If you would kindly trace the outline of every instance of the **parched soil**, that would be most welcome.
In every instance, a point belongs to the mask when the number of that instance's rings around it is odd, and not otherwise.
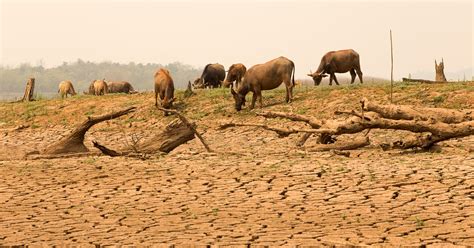
[[[353,246],[362,245],[385,246],[474,246],[474,136],[440,143],[441,151],[419,153],[411,151],[381,151],[379,143],[410,135],[407,131],[370,130],[371,146],[351,152],[349,158],[329,152],[309,152],[295,146],[300,135],[279,138],[275,133],[255,128],[232,128],[218,131],[218,124],[229,120],[285,126],[305,126],[277,119],[269,120],[256,116],[254,111],[234,112],[231,94],[223,90],[201,91],[186,100],[179,91],[177,108],[197,123],[198,129],[216,152],[208,154],[196,138],[168,154],[148,154],[146,158],[93,156],[70,158],[27,160],[27,155],[57,140],[89,115],[96,115],[130,106],[138,106],[138,112],[94,126],[86,135],[86,145],[92,150],[91,139],[114,148],[130,146],[132,135],[144,139],[159,131],[176,117],[165,117],[153,107],[153,94],[113,95],[102,97],[82,96],[64,100],[43,100],[31,103],[0,103],[0,245],[62,245],[67,244],[98,245],[226,245]],[[387,102],[387,86],[299,87],[294,103],[285,105],[283,91],[277,90],[264,95],[265,110],[286,111],[334,119],[333,111],[357,109],[359,99],[364,96],[383,103]],[[402,84],[395,88],[394,99],[403,104],[457,108],[474,108],[474,83],[451,85]],[[307,145],[314,144],[316,138],[309,138]],[[355,137],[346,135],[339,139]],[[19,125],[28,126],[19,130]]]

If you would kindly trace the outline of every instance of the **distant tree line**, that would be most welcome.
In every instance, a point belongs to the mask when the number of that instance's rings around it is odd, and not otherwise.
[[[144,64],[131,62],[127,64],[109,62],[93,63],[79,59],[75,62],[71,63],[64,62],[62,65],[52,68],[45,68],[42,66],[32,66],[28,64],[22,64],[17,67],[11,68],[3,66],[0,67],[0,92],[23,92],[28,78],[33,77],[36,79],[35,91],[39,93],[44,92],[57,92],[59,82],[66,80],[71,80],[77,92],[82,92],[87,89],[91,81],[97,79],[104,79],[107,81],[127,81],[131,83],[135,89],[141,91],[153,89],[154,78],[153,77],[156,70],[163,67],[169,70],[174,80],[175,88],[186,88],[188,81],[192,81],[196,78],[200,76],[202,69],[194,67],[177,62],[166,65],[152,63]]]

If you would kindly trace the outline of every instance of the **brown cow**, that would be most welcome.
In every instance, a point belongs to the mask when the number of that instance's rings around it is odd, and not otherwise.
[[[59,85],[58,93],[60,93],[61,97],[62,98],[66,97],[66,99],[68,94],[69,94],[73,96],[77,94],[76,93],[73,86],[71,81],[67,80],[60,82]]]
[[[225,70],[223,65],[216,63],[214,64],[207,64],[204,69],[200,78],[197,78],[194,82],[195,88],[216,88],[221,87],[222,82],[225,78]]]
[[[137,93],[129,82],[121,81],[119,82],[108,82],[108,93],[125,93],[130,94]]]
[[[235,80],[235,87],[237,88],[246,72],[246,68],[244,64],[238,63],[239,64],[235,64],[231,65],[228,71],[226,79],[224,81],[223,86],[227,88],[227,87],[231,86],[231,88],[233,83]]]
[[[105,81],[106,80],[95,80],[93,83],[93,85],[94,95],[100,96],[98,95],[104,95],[108,93],[108,89],[107,84]]]
[[[253,91],[252,102],[250,108],[253,110],[257,97],[259,100],[260,109],[262,106],[262,97],[261,90],[269,90],[277,88],[283,82],[286,86],[286,102],[290,103],[293,98],[292,90],[295,84],[294,80],[295,66],[292,61],[284,57],[280,57],[262,64],[255,65],[248,70],[247,71],[236,93],[232,87],[231,92],[233,95],[235,102],[235,107],[237,111],[241,111],[241,106],[245,104],[245,96],[249,91]]]
[[[323,77],[327,77],[326,73],[330,75],[330,81],[329,85],[332,85],[333,78],[337,85],[339,85],[335,73],[345,73],[350,71],[351,77],[351,84],[354,83],[357,74],[360,80],[360,83],[363,83],[362,74],[360,67],[360,61],[359,54],[351,49],[346,50],[332,51],[325,54],[322,58],[319,66],[316,72],[308,74],[307,75],[313,78],[315,85],[319,85]]]
[[[172,79],[168,70],[161,68],[154,74],[155,88],[155,106],[158,106],[158,95],[160,96],[161,104],[163,108],[167,109],[171,108],[173,103],[176,99],[174,96],[174,86],[173,79]],[[168,115],[167,111],[164,116]]]

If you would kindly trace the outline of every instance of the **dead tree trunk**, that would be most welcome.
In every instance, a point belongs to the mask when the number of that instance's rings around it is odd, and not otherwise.
[[[95,117],[88,117],[88,119],[81,124],[67,136],[47,147],[40,153],[45,154],[53,154],[72,153],[87,152],[89,151],[84,144],[84,137],[87,131],[94,125],[103,121],[110,120],[135,111],[136,107],[130,107],[130,108],[104,115]]]
[[[227,123],[220,126],[222,129],[230,127],[245,126],[257,127],[276,132],[281,137],[285,137],[291,134],[298,133],[306,133],[297,145],[301,146],[310,134],[320,134],[321,136],[330,137],[334,135],[349,134],[353,134],[372,129],[381,129],[402,130],[422,134],[416,138],[393,142],[392,144],[384,144],[385,147],[394,148],[400,148],[404,149],[417,147],[425,149],[429,148],[439,142],[450,139],[474,135],[474,122],[472,114],[473,110],[458,111],[446,109],[424,108],[417,109],[406,106],[382,105],[371,103],[366,99],[362,99],[363,109],[371,111],[359,114],[355,111],[338,113],[349,114],[353,116],[343,121],[333,120],[320,121],[315,120],[311,117],[297,115],[290,113],[284,113],[266,112],[259,115],[271,118],[281,117],[286,119],[307,122],[318,123],[315,128],[305,129],[275,127],[262,124],[240,123]],[[323,147],[329,147],[326,143]],[[317,126],[321,123],[320,127]]]
[[[134,148],[127,148],[121,151],[116,151],[106,147],[100,144],[96,141],[93,141],[95,147],[99,149],[103,154],[113,157],[120,156],[124,156],[129,154],[139,152],[137,153],[150,154],[155,153],[159,151],[166,153],[170,152],[180,145],[185,143],[190,140],[194,139],[194,134],[193,130],[189,128],[188,124],[185,123],[179,119],[176,119],[168,124],[163,132],[157,134],[151,138],[138,145],[138,147]],[[194,126],[196,125],[192,124]]]
[[[27,82],[23,98],[22,97],[22,101],[28,101],[26,102],[33,101],[34,101],[33,97],[35,84],[35,78],[29,78],[29,80]]]
[[[212,150],[209,146],[205,140],[201,135],[196,129],[196,125],[187,120],[187,118],[176,110],[166,109],[160,107],[156,107],[159,109],[165,112],[168,112],[176,114],[183,123],[188,126],[189,129],[196,135],[203,145],[208,152],[212,152]]]
[[[436,73],[435,80],[438,81],[445,82],[447,81],[444,72],[444,63],[443,58],[442,61],[438,65],[435,59],[435,69]]]
[[[431,108],[415,107],[404,105],[385,105],[379,104],[372,102],[365,98],[364,97],[361,101],[364,110],[369,111],[375,112],[379,114],[384,118],[392,119],[397,120],[420,120],[424,121],[431,120],[437,121],[445,123],[461,123],[461,122],[474,120],[474,110],[459,110],[439,108]]]
[[[447,81],[437,81],[421,79],[402,78],[402,81],[405,82],[413,82],[433,84],[438,83],[447,83]]]
[[[140,145],[138,150],[143,153],[155,153],[158,151],[168,153],[180,145],[185,143],[190,140],[194,139],[194,132],[187,124],[180,120],[176,119],[167,125],[164,131],[156,135],[152,138],[146,141]],[[195,123],[191,125],[195,128]]]

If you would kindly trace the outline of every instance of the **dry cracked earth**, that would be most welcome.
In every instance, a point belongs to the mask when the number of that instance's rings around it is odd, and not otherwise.
[[[372,145],[351,152],[350,157],[340,156],[330,152],[311,152],[295,147],[299,135],[280,138],[274,133],[251,127],[243,127],[218,130],[215,124],[209,122],[212,117],[196,122],[204,137],[216,152],[208,153],[195,138],[166,155],[152,155],[145,159],[126,157],[113,158],[102,156],[29,160],[13,158],[18,154],[42,147],[56,140],[70,130],[71,126],[52,125],[0,133],[0,245],[10,246],[15,245],[47,246],[58,245],[101,246],[111,245],[244,246],[329,246],[346,247],[359,246],[394,247],[404,246],[455,247],[474,247],[474,136],[442,142],[440,152],[382,151],[377,144],[407,134],[402,132],[372,130],[369,135]],[[118,120],[97,125],[88,132],[85,143],[90,147],[92,138],[112,147],[121,147],[125,135],[114,127],[122,122]],[[151,120],[133,123],[126,131],[149,137],[153,130],[162,128],[167,122]],[[63,112],[75,106],[71,104],[63,107]]]
[[[164,244],[173,245],[261,245],[275,246],[286,245],[349,246],[362,245],[387,246],[474,246],[474,154],[461,149],[460,144],[474,144],[473,138],[447,142],[442,153],[385,153],[372,147],[351,153],[350,158],[324,153],[311,153],[292,148],[298,137],[281,139],[274,134],[251,128],[238,129],[204,135],[218,152],[206,154],[198,141],[194,140],[180,147],[168,155],[152,157],[146,160],[131,158],[111,158],[102,156],[46,160],[0,161],[0,243],[4,245],[46,245],[69,244],[100,245]],[[26,130],[23,135],[33,135]]]

